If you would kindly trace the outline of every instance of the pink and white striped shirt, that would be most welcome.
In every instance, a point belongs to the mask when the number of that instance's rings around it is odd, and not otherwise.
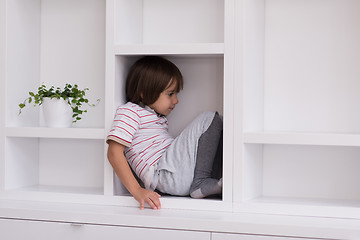
[[[165,116],[158,116],[155,111],[147,106],[145,108],[133,103],[129,102],[117,108],[113,124],[113,125],[106,140],[113,140],[125,146],[125,156],[132,169],[143,182],[146,188],[153,190],[157,186],[152,186],[152,182],[154,177],[156,164],[167,149],[171,144],[174,139],[168,134],[168,122]]]

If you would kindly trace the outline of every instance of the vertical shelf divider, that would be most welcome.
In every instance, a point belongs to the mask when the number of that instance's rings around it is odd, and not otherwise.
[[[111,127],[112,122],[114,114],[115,104],[115,93],[114,95],[115,87],[115,57],[113,51],[113,47],[115,39],[114,33],[115,29],[115,19],[115,15],[114,11],[115,7],[115,0],[106,0],[106,46],[105,53],[106,55],[105,82],[105,131],[107,135],[107,132]],[[114,196],[114,174],[111,166],[107,159],[107,145],[104,141],[104,195]]]
[[[6,54],[2,53],[6,53],[6,0],[0,0],[0,51],[2,54],[0,54],[0,109],[1,113],[0,118],[0,192],[5,191],[5,145],[6,139],[4,135],[5,130],[6,114],[6,109],[5,105],[6,99],[6,81],[5,83],[6,77]]]
[[[224,98],[223,102],[224,114],[224,142],[223,167],[224,171],[223,174],[224,178],[223,187],[223,201],[231,204],[233,197],[233,174],[234,144],[234,107],[235,103],[234,101],[235,95],[234,88],[235,54],[234,50],[235,46],[235,37],[234,33],[235,25],[234,18],[235,20],[235,15],[236,1],[232,0],[225,0],[225,10],[224,17],[225,15],[224,30],[224,41],[225,45],[224,56]]]

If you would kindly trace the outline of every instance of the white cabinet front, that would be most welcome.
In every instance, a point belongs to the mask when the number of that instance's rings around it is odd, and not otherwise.
[[[257,235],[237,234],[231,234],[217,233],[213,233],[211,239],[214,240],[317,240],[314,238],[304,238],[300,236],[298,237],[289,237],[275,236]]]
[[[20,240],[24,239],[33,240],[83,240],[96,240],[100,239],[115,240],[141,240],[145,239],[170,240],[210,240],[210,233],[206,232],[185,231],[158,229],[122,227],[115,226],[93,225],[84,224],[64,223],[50,222],[36,221],[18,220],[0,219],[0,235],[2,240]]]

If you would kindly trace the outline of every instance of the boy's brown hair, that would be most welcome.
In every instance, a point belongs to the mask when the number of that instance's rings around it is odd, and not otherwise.
[[[173,63],[168,60],[158,56],[145,56],[135,62],[130,69],[127,77],[126,84],[126,100],[137,104],[141,103],[145,105],[149,105],[154,103],[158,98],[163,91],[173,83],[176,82],[176,92],[179,92],[183,87],[183,78],[181,73],[179,69]]]

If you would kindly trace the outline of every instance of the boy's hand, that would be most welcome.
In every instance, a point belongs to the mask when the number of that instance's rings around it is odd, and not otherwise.
[[[143,210],[144,208],[145,203],[149,204],[152,209],[159,209],[161,208],[161,204],[160,201],[161,195],[153,191],[145,189],[140,187],[133,195],[136,200],[140,203],[140,209]]]
[[[142,188],[139,184],[135,178],[125,157],[124,152],[125,146],[113,141],[109,141],[108,156],[109,161],[111,164],[117,175],[126,188],[140,204],[140,210],[144,209],[145,203],[149,204],[153,209],[160,209],[161,207],[160,198],[161,196],[155,192]]]

